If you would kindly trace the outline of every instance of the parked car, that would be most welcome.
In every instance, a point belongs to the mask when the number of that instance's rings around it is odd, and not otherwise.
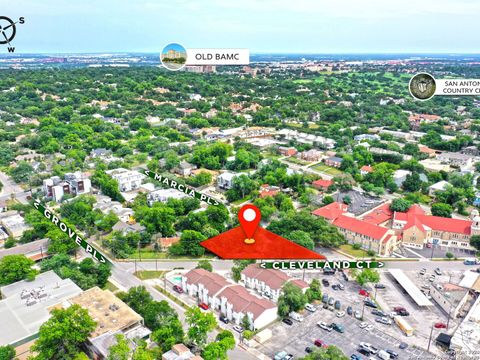
[[[326,287],[330,286],[330,284],[328,280],[326,279],[322,279],[322,285]]]
[[[332,323],[331,326],[334,330],[340,333],[344,333],[344,327],[342,325],[334,323]]]
[[[398,315],[403,316],[409,316],[410,314],[408,311],[404,310],[397,312]]]
[[[389,349],[385,349],[385,351],[389,354],[392,359],[396,359],[399,355],[398,353],[394,351]]]
[[[352,315],[353,313],[353,308],[350,306],[348,306],[347,309],[347,313],[348,315]]]
[[[351,360],[361,360],[363,359],[359,356],[355,354],[352,354],[350,357]]]
[[[331,326],[324,322],[320,322],[316,324],[318,325],[316,326],[318,326],[324,330],[329,331],[327,332],[331,332],[334,329]]]
[[[184,292],[182,288],[178,285],[174,285],[173,288],[174,291],[180,294]]]
[[[401,349],[405,349],[408,348],[408,344],[404,342],[402,342],[399,344],[399,348]]]
[[[322,301],[323,303],[327,303],[329,298],[328,294],[324,294],[322,297]]]
[[[438,322],[434,324],[434,327],[438,329],[442,328],[446,328],[447,327],[445,323],[439,322]]]
[[[314,341],[314,345],[318,347],[327,347],[326,343],[319,339],[317,339]]]
[[[294,358],[294,355],[292,354],[286,354],[288,355],[284,357],[284,360],[290,360]]]
[[[426,246],[426,248],[432,248],[432,243],[427,243]]]
[[[333,297],[330,297],[328,301],[328,305],[334,305],[335,301]]]
[[[323,305],[323,309],[328,309],[329,307],[329,306],[327,303]]]
[[[283,351],[276,353],[274,357],[274,360],[284,360],[285,358],[288,354],[286,351]]]
[[[338,311],[336,314],[337,317],[340,318],[345,316],[345,312],[343,311]]]
[[[377,309],[373,309],[371,313],[374,315],[376,315],[382,317],[386,317],[387,315],[386,313],[382,311]]]
[[[367,290],[363,289],[359,290],[359,295],[363,296],[368,297],[370,296]]]
[[[341,302],[338,300],[336,300],[335,303],[335,309],[340,310],[341,308]]]
[[[293,320],[289,318],[285,318],[281,321],[284,323],[291,326],[292,324],[293,326]]]
[[[423,276],[424,274],[425,276],[426,270],[427,269],[421,269],[419,273],[419,274]]]
[[[240,333],[242,333],[244,329],[243,328],[242,326],[238,325],[234,325],[233,328],[234,330]]]
[[[226,316],[222,315],[219,317],[220,321],[221,321],[226,324],[230,323],[229,322],[229,320]]]
[[[430,285],[428,284],[423,284],[421,287],[424,289],[430,289]]]
[[[346,273],[344,271],[342,274],[343,279],[348,282],[349,280],[349,279]]]
[[[368,331],[372,331],[374,328],[375,327],[371,324],[369,324],[365,329]]]
[[[386,325],[390,325],[392,324],[392,320],[386,317],[379,317],[375,318],[375,321]]]
[[[368,323],[366,322],[361,322],[360,324],[359,322],[359,327],[362,329],[366,328],[368,325]]]
[[[328,268],[324,268],[323,271],[324,274],[327,275],[333,275],[337,272],[336,271],[335,269]]]
[[[437,275],[442,275],[442,270],[441,272],[440,268],[437,267],[434,271]]]
[[[376,308],[378,307],[377,304],[368,298],[366,298],[364,302],[365,302],[365,305],[369,307]]]
[[[306,310],[311,312],[315,312],[317,310],[315,306],[311,304],[306,304],[305,307]]]
[[[374,347],[373,345],[369,343],[362,342],[359,344],[359,348],[364,350],[368,352],[370,354],[376,354],[378,352],[378,348]]]
[[[209,309],[209,305],[208,305],[204,303],[199,303],[198,305],[201,309],[206,310],[208,310]]]
[[[406,311],[406,310],[405,308],[400,306],[397,306],[393,308],[394,311],[398,313],[398,312],[402,311]]]
[[[384,350],[379,350],[376,355],[377,355],[378,358],[382,360],[390,360],[391,357],[389,353]]]
[[[340,283],[337,285],[340,290],[344,290],[345,288],[346,287],[342,284]]]
[[[435,280],[435,275],[431,275],[428,279],[430,282],[434,282]]]
[[[375,283],[375,288],[380,289],[385,289],[386,287],[384,284],[378,283],[376,285]]]
[[[361,319],[361,317],[362,317],[360,312],[359,310],[355,310],[354,315],[355,318],[357,319]]]
[[[312,353],[313,351],[313,349],[312,348],[307,346],[305,349],[305,352],[308,353]]]
[[[335,290],[339,290],[338,286],[339,285],[335,284],[333,286],[332,284],[332,289]]]

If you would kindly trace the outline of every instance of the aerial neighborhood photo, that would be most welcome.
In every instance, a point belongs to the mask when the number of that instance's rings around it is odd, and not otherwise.
[[[281,1],[134,1],[50,1],[2,5],[0,29],[0,360],[265,360],[480,359],[480,56],[478,42],[480,4],[470,0],[412,1]]]

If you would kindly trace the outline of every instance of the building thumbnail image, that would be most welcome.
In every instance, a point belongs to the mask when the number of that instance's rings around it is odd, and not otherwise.
[[[46,198],[52,199],[57,202],[60,202],[62,200],[63,196],[68,194],[72,196],[75,196],[83,194],[90,193],[91,189],[91,181],[83,174],[79,172],[73,173],[66,173],[63,181],[59,176],[54,176],[50,178],[43,181],[43,191]]]

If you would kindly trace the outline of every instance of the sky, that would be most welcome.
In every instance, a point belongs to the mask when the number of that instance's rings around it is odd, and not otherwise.
[[[17,26],[17,35],[13,42],[17,53],[146,52],[159,52],[167,43],[176,42],[188,48],[247,48],[254,53],[479,53],[478,36],[480,32],[480,0],[236,0],[14,0],[0,0],[1,15],[16,19],[21,16],[25,17],[25,24]],[[0,45],[0,53],[6,52],[5,46]]]

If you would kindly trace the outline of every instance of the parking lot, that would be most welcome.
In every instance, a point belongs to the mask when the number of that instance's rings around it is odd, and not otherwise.
[[[260,346],[259,350],[272,357],[278,352],[283,350],[293,354],[295,358],[305,356],[305,347],[315,348],[314,341],[318,338],[328,345],[335,345],[342,349],[347,356],[354,353],[359,354],[357,350],[360,342],[368,342],[380,349],[391,349],[399,354],[398,359],[434,359],[433,355],[420,348],[412,345],[414,337],[407,338],[395,324],[389,325],[384,325],[375,321],[376,316],[371,314],[372,308],[364,307],[364,321],[373,325],[373,329],[369,331],[359,327],[360,321],[347,314],[341,318],[336,317],[336,312],[321,308],[323,304],[319,304],[316,312],[312,313],[305,310],[303,323],[295,321],[292,326],[279,322],[270,327],[273,334],[272,339]],[[319,276],[330,280],[330,287],[323,287],[323,293],[342,301],[342,311],[346,311],[347,306],[352,306],[353,310],[358,310],[362,313],[363,303],[363,297],[358,294],[360,286],[352,281],[344,282],[339,273],[333,276]],[[328,324],[335,322],[344,326],[345,330],[343,334],[335,331],[327,332],[316,325],[320,320]],[[345,290],[332,290],[331,285],[339,282],[345,285]],[[403,350],[399,348],[400,342],[406,342],[410,346]],[[377,295],[381,292],[386,290],[378,290]]]
[[[342,203],[344,198],[347,196],[350,198],[351,202],[348,207],[348,211],[356,216],[360,215],[378,206],[384,202],[384,200],[380,198],[367,195],[354,190],[351,190],[346,192],[340,192],[334,195],[335,201]]]

